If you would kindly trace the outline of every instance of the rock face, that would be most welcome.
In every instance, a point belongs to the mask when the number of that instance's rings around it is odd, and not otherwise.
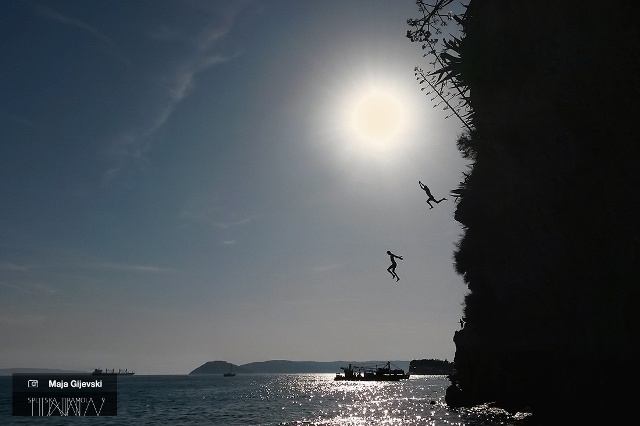
[[[464,304],[465,326],[454,335],[456,373],[446,399],[453,406],[492,402],[511,411],[527,407],[542,417],[561,406],[567,410],[585,408],[585,404],[629,403],[620,389],[638,379],[637,363],[640,358],[640,294],[638,212],[640,129],[640,33],[636,1],[601,1],[596,6],[580,0],[550,1],[470,0],[460,52],[461,78],[470,91],[470,104],[474,112],[473,129],[467,139],[475,158],[472,172],[462,187],[455,217],[466,229],[455,254],[455,266],[469,288]]]

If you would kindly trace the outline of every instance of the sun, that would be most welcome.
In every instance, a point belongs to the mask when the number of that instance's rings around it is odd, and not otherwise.
[[[335,119],[343,148],[348,152],[363,159],[387,161],[393,157],[394,153],[407,147],[408,138],[414,118],[405,88],[390,81],[380,79],[364,82],[360,82],[346,89],[339,101],[339,106]]]
[[[316,158],[322,158],[341,171],[353,177],[361,176],[384,175],[406,169],[412,163],[416,150],[424,139],[425,129],[431,121],[423,106],[424,95],[416,85],[412,66],[403,67],[406,61],[402,56],[392,56],[381,59],[376,56],[367,57],[357,52],[341,55],[339,60],[328,61],[333,67],[311,79],[314,83],[313,88],[306,91],[305,97],[308,101],[309,132],[307,140]]]
[[[352,121],[353,131],[358,133],[359,137],[374,141],[385,141],[391,139],[395,133],[399,130],[402,118],[399,112],[399,107],[395,99],[387,94],[374,92],[357,101],[352,113],[354,115],[350,118]]]

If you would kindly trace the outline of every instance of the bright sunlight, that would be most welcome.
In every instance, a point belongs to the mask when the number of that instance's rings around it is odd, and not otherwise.
[[[310,92],[310,98],[315,105],[317,114],[313,114],[317,119],[312,128],[313,135],[311,139],[318,142],[329,162],[354,177],[369,176],[374,172],[378,174],[394,173],[401,169],[406,169],[410,163],[420,140],[424,147],[425,128],[429,121],[429,106],[414,78],[412,66],[401,57],[379,59],[348,51],[342,58],[328,61],[336,66],[334,72],[324,72],[317,80],[318,93]]]
[[[336,100],[336,106],[332,120],[339,145],[338,149],[353,160],[361,160],[366,163],[383,164],[394,163],[395,154],[405,152],[409,145],[410,134],[416,125],[415,108],[411,107],[413,97],[408,94],[406,85],[394,84],[391,79],[378,78],[355,82],[344,88]]]
[[[391,138],[398,129],[400,123],[400,119],[398,106],[392,97],[379,94],[372,94],[361,99],[354,109],[352,120],[355,131],[359,133],[361,137],[372,140],[385,140]]]
[[[402,92],[389,84],[372,82],[361,87],[351,88],[345,95],[344,103],[340,113],[344,135],[352,146],[363,155],[383,156],[388,155],[395,149],[401,148],[403,144],[403,138],[407,136],[409,112],[405,105],[407,101],[403,99]]]

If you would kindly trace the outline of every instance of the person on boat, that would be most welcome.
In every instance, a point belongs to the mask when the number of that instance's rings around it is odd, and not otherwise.
[[[398,256],[389,251],[387,251],[387,253],[390,257],[391,263],[387,270],[392,276],[392,278],[396,278],[396,282],[399,281],[399,276],[397,275],[395,271],[397,264],[395,260],[396,258],[402,260],[403,260],[402,256]]]
[[[429,188],[420,181],[419,180],[419,184],[422,190],[424,190],[428,197],[429,198],[425,201],[429,204],[431,210],[433,207],[430,201],[432,201],[438,204],[439,203],[447,199],[445,198],[441,198],[440,200],[436,200],[434,196],[431,193]]]

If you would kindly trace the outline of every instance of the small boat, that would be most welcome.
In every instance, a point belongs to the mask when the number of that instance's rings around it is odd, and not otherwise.
[[[236,373],[233,373],[233,365],[230,365],[230,371],[223,374],[224,377],[232,377],[236,375]]]
[[[384,366],[380,367],[374,364],[349,365],[348,367],[341,367],[344,373],[337,373],[334,380],[338,381],[342,380],[347,381],[398,381],[402,379],[407,379],[411,376],[403,370],[398,368],[392,368],[391,362],[387,362]]]
[[[130,376],[135,374],[133,371],[129,372],[126,368],[124,371],[120,369],[116,372],[113,368],[111,371],[107,370],[98,369],[94,369],[93,376],[117,375]]]

